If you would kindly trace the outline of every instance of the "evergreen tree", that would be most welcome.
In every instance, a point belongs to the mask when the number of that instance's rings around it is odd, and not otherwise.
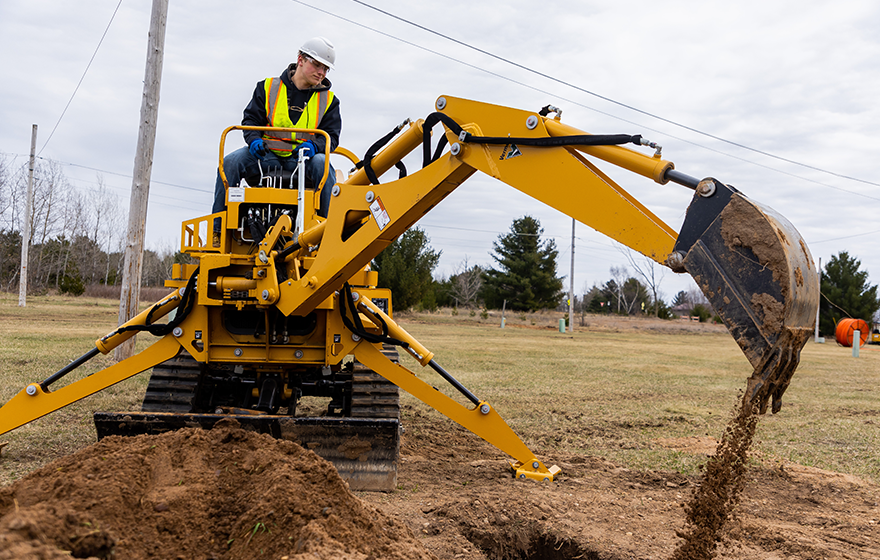
[[[391,289],[393,294],[393,308],[397,310],[405,310],[422,302],[426,295],[433,299],[427,303],[428,307],[436,307],[432,274],[438,263],[441,253],[430,248],[429,239],[424,231],[419,228],[413,228],[407,231],[382,251],[372,262],[373,269],[377,271],[379,276],[378,286]]]
[[[487,307],[500,308],[507,299],[507,309],[529,311],[557,307],[562,296],[562,280],[556,277],[556,261],[558,253],[553,240],[542,241],[540,237],[543,231],[538,220],[528,216],[513,220],[509,234],[500,236],[494,244],[493,258],[499,266],[498,270],[490,268],[483,272],[483,286],[482,295]]]
[[[820,330],[824,336],[834,336],[837,321],[849,317],[863,319],[870,323],[874,315],[880,308],[880,301],[877,296],[877,285],[872,286],[868,285],[868,272],[859,270],[861,263],[854,257],[850,257],[846,251],[842,251],[837,255],[831,257],[823,272],[820,289],[823,295],[820,299]]]
[[[690,298],[688,292],[682,290],[678,292],[673,300],[672,305],[674,307],[684,304],[691,304]]]

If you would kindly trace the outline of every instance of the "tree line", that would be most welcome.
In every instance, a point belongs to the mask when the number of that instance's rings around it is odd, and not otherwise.
[[[466,259],[451,276],[435,279],[433,274],[442,253],[432,249],[427,234],[419,228],[412,228],[385,249],[371,264],[378,271],[380,286],[393,289],[395,309],[435,310],[439,307],[498,309],[503,307],[513,311],[534,311],[544,309],[568,309],[566,292],[562,291],[563,281],[557,275],[557,249],[553,240],[542,240],[543,230],[538,220],[526,215],[513,220],[509,233],[499,235],[490,254],[496,266],[470,265]],[[646,258],[640,262],[628,249],[625,253],[635,274],[631,275],[627,266],[611,266],[609,281],[585,289],[575,297],[574,310],[578,313],[601,313],[631,315],[649,315],[666,319],[685,314],[697,317],[702,321],[720,319],[705,296],[695,287],[688,291],[679,291],[669,303],[663,300],[654,261]],[[843,318],[860,318],[878,325],[880,305],[876,285],[869,285],[867,271],[862,271],[860,261],[843,250],[831,259],[822,272],[819,331],[826,336],[833,336],[836,323]]]
[[[120,207],[117,197],[108,192],[101,176],[97,176],[96,186],[84,192],[74,187],[64,173],[59,163],[41,158],[35,164],[30,225],[30,240],[28,264],[28,290],[37,294],[51,289],[76,295],[82,294],[88,285],[120,285],[127,223],[127,211]],[[22,235],[26,213],[28,170],[26,165],[14,169],[10,159],[0,155],[0,290],[9,291],[18,290],[21,259]],[[176,253],[172,250],[161,253],[149,250],[144,253],[143,286],[161,286],[169,274]]]
[[[508,309],[512,311],[533,311],[545,309],[567,308],[567,293],[563,289],[563,279],[557,276],[558,251],[553,239],[542,239],[543,229],[538,220],[530,216],[513,219],[509,232],[498,237],[490,254],[496,266],[490,267],[471,265],[465,260],[451,276],[437,279],[432,276],[441,254],[430,247],[427,235],[419,227],[408,230],[373,261],[372,267],[379,272],[380,286],[393,289],[396,309],[435,309],[442,306],[468,308]],[[644,281],[628,275],[628,267],[612,267],[613,278],[601,286],[594,286],[575,296],[574,308],[576,312],[650,314],[662,317],[672,317],[669,308],[658,296],[659,283],[649,265],[630,261]],[[691,299],[691,295],[685,294],[681,298]]]
[[[509,232],[498,237],[490,254],[496,266],[484,267],[463,262],[451,276],[437,279],[432,276],[442,254],[432,249],[427,235],[419,228],[412,228],[387,247],[371,264],[379,272],[380,286],[393,289],[395,309],[403,310],[411,308],[434,309],[442,306],[530,311],[568,307],[562,279],[557,276],[558,251],[553,239],[542,239],[543,229],[536,218],[525,216],[513,220]],[[120,285],[127,217],[116,196],[109,193],[100,175],[96,176],[96,186],[85,192],[73,187],[57,162],[41,159],[36,162],[33,185],[34,195],[31,216],[28,280],[29,291],[42,292],[53,289],[63,293],[82,294],[87,286],[116,286]],[[609,281],[585,289],[575,297],[575,312],[641,314],[665,318],[686,312],[707,320],[715,314],[699,290],[678,293],[669,304],[662,299],[653,260],[637,261],[627,249],[624,253],[636,275],[625,266],[611,267]],[[832,337],[838,320],[849,317],[879,323],[877,285],[871,285],[857,258],[843,251],[832,257],[822,271],[819,327],[823,335]],[[0,290],[11,291],[18,289],[22,235],[25,215],[28,170],[26,165],[15,168],[10,159],[0,154]],[[144,254],[142,286],[162,286],[181,256],[174,247],[161,252],[147,250]]]

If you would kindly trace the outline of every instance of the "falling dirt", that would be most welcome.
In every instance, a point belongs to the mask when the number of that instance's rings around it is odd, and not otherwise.
[[[746,482],[748,452],[755,434],[757,418],[753,404],[741,402],[727,427],[714,455],[710,457],[704,468],[704,477],[685,508],[687,525],[686,529],[676,533],[685,540],[673,553],[672,560],[708,560],[715,557],[717,545],[722,536],[725,525],[732,516]]]

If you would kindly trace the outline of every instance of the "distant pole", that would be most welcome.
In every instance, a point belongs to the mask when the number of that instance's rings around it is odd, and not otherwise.
[[[819,306],[817,306],[815,326],[814,342],[819,342]],[[821,291],[821,256],[818,260],[818,273],[819,279],[820,289]],[[821,295],[820,300],[821,302]]]
[[[136,151],[130,201],[128,232],[125,253],[119,312],[119,325],[125,323],[137,314],[142,270],[145,227],[153,153],[155,140],[162,70],[168,0],[153,0],[142,103],[140,115],[139,133]],[[135,341],[133,337],[115,349],[114,357],[119,361],[134,355]]]
[[[573,332],[574,328],[573,313],[574,304],[573,295],[574,273],[575,253],[575,219],[572,219],[571,253],[570,277],[569,298],[569,310],[568,314],[569,320],[569,332]]]
[[[33,182],[35,163],[35,151],[38,126],[35,123],[32,127],[32,136],[30,154],[26,204],[24,222],[22,229],[21,256],[20,280],[19,289],[19,302],[18,304],[21,308],[26,306],[27,289],[28,271],[28,261],[29,245],[31,233],[31,225],[33,201]]]

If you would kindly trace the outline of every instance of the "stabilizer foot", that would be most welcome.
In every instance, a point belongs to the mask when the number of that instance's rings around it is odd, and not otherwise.
[[[515,473],[517,478],[523,480],[529,479],[546,482],[552,482],[557,475],[561,473],[561,468],[555,465],[548,468],[540,461],[535,458],[532,462],[528,463],[510,461],[511,466]]]

